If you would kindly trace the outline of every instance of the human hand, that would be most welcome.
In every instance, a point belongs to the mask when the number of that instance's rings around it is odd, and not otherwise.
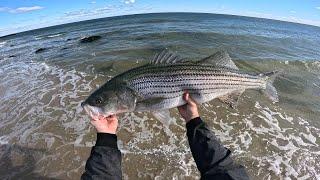
[[[115,114],[104,118],[101,118],[96,120],[92,119],[91,122],[91,123],[96,129],[98,133],[103,133],[116,134],[116,132],[118,125],[118,120]]]
[[[183,94],[183,98],[186,102],[187,103],[183,105],[178,107],[178,110],[181,116],[185,119],[186,123],[187,123],[192,119],[193,119],[200,116],[199,115],[197,105],[195,101],[191,98],[188,92],[186,92]]]

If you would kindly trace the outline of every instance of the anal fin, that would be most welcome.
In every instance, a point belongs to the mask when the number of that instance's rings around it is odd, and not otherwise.
[[[153,116],[161,122],[165,127],[169,128],[170,123],[171,125],[172,119],[172,118],[170,114],[169,110],[162,110],[160,111],[156,111],[152,112]]]
[[[219,100],[224,103],[228,104],[231,108],[235,109],[237,107],[239,98],[244,91],[245,90],[237,90],[239,91],[235,91],[229,94],[219,97]]]

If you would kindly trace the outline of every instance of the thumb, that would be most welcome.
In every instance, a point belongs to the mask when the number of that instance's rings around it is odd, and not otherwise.
[[[192,98],[188,92],[185,92],[184,96],[184,100],[189,104],[192,105],[196,105],[196,103],[193,98]]]

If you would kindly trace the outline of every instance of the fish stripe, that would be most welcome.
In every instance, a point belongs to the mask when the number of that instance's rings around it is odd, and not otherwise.
[[[194,70],[178,70],[174,71],[153,71],[143,72],[143,71],[136,74],[132,75],[129,77],[130,79],[134,77],[139,77],[159,75],[163,76],[174,75],[179,75],[188,74],[192,75],[215,76],[228,76],[233,77],[246,78],[257,79],[260,77],[255,76],[239,74],[235,73],[218,71],[208,71],[200,70],[198,71]]]
[[[195,89],[191,88],[183,89],[168,91],[154,91],[149,93],[152,94],[163,94],[168,95],[172,94],[177,93],[188,91],[188,92],[193,93],[201,92],[202,95],[202,92],[200,91],[213,90],[218,90],[216,89],[223,90],[230,90],[234,89],[237,90],[234,88],[230,89],[229,87],[212,87],[210,88],[203,88]],[[209,94],[211,93],[206,93]]]
[[[151,73],[149,74],[145,74],[141,76],[135,76],[137,77],[130,79],[132,80],[140,78],[150,78],[148,79],[156,78],[160,78],[177,77],[183,77],[187,76],[196,77],[231,77],[237,78],[252,79],[256,80],[259,78],[253,78],[243,77],[235,75],[224,74],[220,73],[219,74],[215,73],[199,72],[194,73],[196,72],[191,73],[187,72],[174,72],[176,73],[158,74]]]
[[[236,70],[234,70],[223,68],[210,67],[204,66],[200,68],[198,66],[194,65],[190,65],[186,67],[185,66],[187,65],[183,65],[175,64],[176,65],[167,66],[163,66],[157,65],[159,66],[147,66],[135,69],[134,71],[134,69],[129,73],[127,73],[127,76],[132,77],[144,75],[146,75],[150,73],[152,74],[161,73],[180,72],[178,73],[185,72],[189,72],[194,73],[203,72],[231,74],[238,77],[247,77],[255,79],[259,78],[257,77],[249,74],[245,74]]]
[[[210,81],[208,82],[217,81],[235,82],[244,82],[244,83],[248,82],[252,82],[263,83],[263,81],[250,81],[250,79],[243,79],[245,80],[240,79],[236,79],[214,78],[194,78],[176,79],[154,79],[156,80],[143,79],[139,78],[141,79],[136,79],[132,81],[131,85],[136,85],[142,83],[158,83],[156,82],[163,83],[169,83],[185,81]]]
[[[235,79],[231,78],[227,79],[223,78],[209,78],[211,79],[205,78],[196,78],[198,79],[193,78],[189,78],[183,79],[185,78],[177,79],[169,79],[171,78],[165,79],[156,79],[155,77],[155,80],[145,79],[138,79],[131,82],[130,85],[135,86],[139,86],[145,84],[157,84],[161,83],[168,84],[179,83],[179,84],[192,81],[195,81],[200,82],[196,85],[214,85],[218,83],[222,83],[223,82],[227,84],[236,83],[242,82],[242,85],[251,84],[257,84],[262,85],[266,83],[262,81],[252,81],[249,79]]]
[[[168,87],[172,88],[177,87],[194,86],[200,86],[217,85],[222,85],[239,86],[256,86],[260,84],[243,84],[237,83],[239,84],[222,83],[200,83],[198,84],[180,84],[176,85],[178,84],[166,85],[159,85],[149,84],[148,88],[168,88]]]

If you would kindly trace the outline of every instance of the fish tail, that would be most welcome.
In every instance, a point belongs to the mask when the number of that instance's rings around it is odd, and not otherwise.
[[[271,71],[273,72],[269,72],[262,74],[261,74],[266,80],[266,85],[265,89],[262,90],[263,94],[264,94],[274,103],[279,102],[279,99],[277,91],[273,84],[274,81],[277,76],[278,75],[282,72],[279,71]]]

